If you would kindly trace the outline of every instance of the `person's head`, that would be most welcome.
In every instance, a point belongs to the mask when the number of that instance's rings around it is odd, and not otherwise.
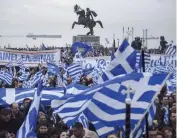
[[[59,130],[56,128],[51,128],[49,132],[51,138],[59,138]]]
[[[84,130],[83,126],[80,122],[76,122],[73,126],[73,130],[72,128],[73,132],[73,134],[74,136],[79,138],[84,136],[83,135]]]
[[[42,120],[42,122],[47,120],[45,115],[42,115],[42,113],[39,117],[38,122],[41,122]]]
[[[31,74],[35,74],[35,68],[31,68],[30,72]]]
[[[175,101],[176,99],[176,92],[172,93],[172,96]]]
[[[18,86],[19,88],[22,87],[23,83],[22,81],[18,81]]]
[[[110,134],[106,137],[109,138],[117,138],[119,137],[115,134]]]
[[[17,115],[19,112],[19,105],[17,103],[13,103],[12,102],[11,107],[12,114]]]
[[[163,132],[164,138],[172,138],[172,129],[169,127],[167,127],[163,129]]]
[[[27,98],[26,97],[23,101],[23,106],[26,107],[31,103],[31,99]]]
[[[44,65],[42,68],[42,73],[44,76],[47,72],[47,69]]]
[[[175,113],[176,111],[176,103],[173,103],[171,109],[171,111]]]
[[[90,9],[88,8],[86,8],[86,11],[90,11]]]
[[[5,122],[9,122],[11,118],[11,113],[9,109],[4,108],[0,110],[0,119],[4,121]]]
[[[45,113],[41,111],[39,111],[39,117],[44,116],[45,116]]]
[[[164,36],[160,36],[160,40],[165,40]]]
[[[163,133],[159,132],[157,132],[156,137],[157,138],[164,138]]]
[[[153,130],[152,130],[148,132],[149,138],[156,138],[156,135],[157,131]]]
[[[65,131],[62,131],[59,136],[59,138],[69,138],[69,137]]]
[[[163,104],[164,105],[168,105],[168,97],[166,96],[164,97],[163,98],[162,102]]]
[[[41,121],[39,124],[39,129],[38,130],[40,134],[47,134],[48,130],[48,122],[46,121]]]
[[[176,113],[174,113],[172,112],[170,116],[170,119],[172,123],[176,123]]]
[[[17,85],[18,85],[18,80],[17,79],[13,79],[12,84]]]
[[[0,138],[13,138],[11,134],[7,131],[1,131],[0,134]]]

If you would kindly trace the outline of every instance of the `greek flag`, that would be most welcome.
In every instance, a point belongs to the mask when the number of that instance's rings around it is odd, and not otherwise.
[[[29,110],[25,120],[19,130],[18,130],[16,138],[27,138],[31,136],[31,134],[34,134],[36,127],[37,118],[39,109],[40,101],[42,95],[41,90],[42,92],[42,82],[40,82],[38,86],[37,90],[35,90],[35,93],[34,98]]]
[[[166,83],[167,85],[168,93],[167,94],[169,95],[174,92],[176,92],[176,73],[173,73],[169,78]]]
[[[18,103],[22,103],[25,98],[28,98],[33,99],[35,91],[35,89],[31,88],[8,88],[4,89],[6,88],[1,88],[0,91],[1,91],[0,94],[0,99],[4,100],[2,101],[4,102],[0,102],[0,106],[1,105],[5,104],[3,103],[10,104],[14,102]],[[58,98],[63,96],[64,94],[64,88],[62,87],[58,88],[44,88],[42,91],[42,100],[41,98],[42,103],[46,104],[50,101],[54,99],[58,99]]]
[[[153,75],[149,73],[132,73],[129,74],[118,76],[102,84],[100,84],[86,90],[80,94],[73,96],[63,97],[59,100],[54,100],[51,102],[51,106],[54,110],[54,114],[58,113],[65,123],[69,125],[73,123],[79,115],[83,112],[90,121],[97,121],[102,122],[105,126],[110,127],[116,127],[125,125],[126,105],[125,103],[127,86],[131,86],[135,91],[135,93],[131,93],[130,96],[132,100],[131,109],[131,123],[136,124],[150,105],[152,99],[159,93],[161,89],[164,85],[167,78],[167,74],[157,74]],[[104,102],[108,100],[110,102]]]
[[[20,60],[16,61],[16,63],[20,68],[21,69],[25,69],[25,66],[22,60],[23,59],[18,59]]]
[[[11,61],[9,62],[5,65],[8,69],[9,68],[13,67],[13,62]]]
[[[21,76],[18,77],[18,80],[23,81],[27,80],[27,79],[30,74],[29,72],[25,72],[25,70],[21,70],[21,74],[22,72]]]
[[[81,65],[77,64],[73,64],[67,67],[67,71],[72,80],[74,80],[82,75],[82,71],[83,73]]]
[[[76,122],[78,122],[82,123],[83,127],[85,128],[89,128],[89,122],[87,118],[84,114],[85,113],[81,113],[78,118]]]
[[[90,87],[82,85],[79,84],[75,84],[73,83],[67,86],[66,94],[70,94],[75,95],[82,93],[82,92]]]
[[[136,63],[135,70],[137,72],[143,72],[142,67],[143,66],[142,63],[143,65],[142,60],[142,52],[141,51],[137,51]],[[144,58],[145,70],[146,72],[149,68],[150,62],[151,62],[151,58],[150,54],[145,51],[144,52]]]
[[[102,122],[97,121],[93,121],[95,122],[92,122],[96,130],[98,135],[99,135],[99,138],[106,138],[107,136],[108,135],[116,132],[116,129],[113,127],[109,127],[105,126]]]
[[[38,72],[33,76],[26,82],[25,83],[23,86],[25,88],[31,88],[35,87],[41,78],[42,77],[42,73],[40,71]],[[43,82],[44,84],[44,81]]]
[[[115,52],[114,56],[115,58],[109,63],[104,72],[102,76],[102,77],[99,78],[99,83],[104,81],[109,80],[115,76],[119,76],[118,75],[130,73],[134,71],[136,63],[136,51],[130,46],[129,45],[128,41],[125,39],[122,43],[119,49]]]
[[[171,55],[169,56],[174,55],[176,54],[176,45],[173,44],[175,43],[171,43],[170,45],[165,52],[166,55]]]
[[[51,63],[47,63],[47,68],[49,73],[50,72],[54,74],[58,74],[59,72],[59,67],[56,65]]]
[[[0,80],[2,80],[6,82],[7,84],[11,85],[12,84],[12,80],[13,78],[12,74],[11,74],[8,72],[4,70],[1,70],[0,73]]]
[[[153,99],[153,100],[148,108],[145,112],[143,116],[138,123],[134,126],[133,127],[132,132],[131,130],[130,138],[138,138],[143,137],[143,134],[145,134],[146,128],[146,123],[145,116],[147,112],[148,114],[148,124],[151,125],[152,125],[153,120],[156,112],[156,107],[154,101],[156,99]]]

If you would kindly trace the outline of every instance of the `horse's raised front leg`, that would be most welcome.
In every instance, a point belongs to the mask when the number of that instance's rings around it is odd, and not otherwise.
[[[74,28],[75,24],[79,25],[79,23],[77,22],[73,22],[72,26],[72,30]]]

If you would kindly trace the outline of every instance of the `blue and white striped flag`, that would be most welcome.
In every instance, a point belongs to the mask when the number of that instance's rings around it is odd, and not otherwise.
[[[34,95],[35,89],[31,88],[5,88],[1,88],[0,91],[0,99],[4,100],[2,101],[4,102],[0,102],[0,105],[3,105],[3,103],[10,104],[14,102],[19,103],[23,103],[21,102],[25,99],[23,98],[28,98],[33,99]],[[65,88],[66,90],[67,88],[66,93],[67,94],[71,95],[69,94],[75,95],[81,93],[85,90],[89,88],[88,87],[83,85],[77,84],[71,84],[66,87],[68,88],[63,87],[53,88],[43,88],[42,93],[42,95],[41,102],[45,104],[45,103],[49,103],[45,101],[50,101],[54,99],[57,99],[63,96],[64,96],[65,92]]]
[[[0,80],[2,80],[6,82],[7,84],[11,85],[12,84],[12,80],[13,78],[12,74],[8,72],[5,70],[1,70],[0,73]]]
[[[21,69],[25,69],[26,68],[22,60],[23,59],[18,59],[20,60],[16,61],[16,63],[20,68]]]
[[[122,43],[119,49],[115,52],[114,56],[115,58],[109,63],[104,72],[102,76],[102,77],[99,78],[99,83],[109,80],[114,77],[119,75],[124,74],[130,73],[134,71],[136,63],[136,57],[137,55],[135,50],[130,46],[129,45],[128,41],[125,39]]]
[[[76,95],[81,93],[85,90],[89,88],[90,87],[83,85],[79,84],[75,84],[73,83],[67,86],[66,94],[69,94]]]
[[[176,53],[176,45],[173,44],[175,43],[171,43],[165,52],[165,54],[171,56],[171,55],[175,55]]]
[[[142,68],[143,66],[142,59],[142,55],[141,51],[137,51],[136,63],[135,72],[143,72]],[[148,72],[150,71],[147,71],[149,68],[151,60],[151,58],[150,54],[145,51],[144,52],[144,57],[145,71]]]
[[[13,63],[14,62],[10,61],[5,65],[8,69],[9,68],[13,67]]]
[[[151,126],[153,122],[156,112],[156,106],[154,102],[155,102],[155,98],[153,98],[151,103],[147,110],[146,111],[143,116],[140,120],[136,125],[131,128],[133,128],[130,135],[130,138],[138,138],[143,137],[143,133],[144,135],[146,131],[146,120],[145,116],[147,112],[148,114],[148,124]]]
[[[82,70],[82,66],[78,64],[74,63],[76,64],[73,64],[67,67],[67,71],[72,80],[74,80],[82,75],[83,71]]]
[[[91,122],[96,121],[102,122],[105,126],[112,127],[116,127],[125,125],[126,103],[125,105],[126,93],[123,92],[126,90],[128,85],[132,86],[135,91],[135,93],[131,95],[132,102],[131,107],[131,123],[136,124],[142,116],[148,107],[154,97],[156,93],[160,92],[161,89],[165,83],[167,78],[167,74],[154,75],[147,73],[141,74],[143,73],[133,73],[125,75],[118,76],[113,79],[106,82],[98,85],[86,90],[80,94],[73,96],[63,97],[59,100],[53,100],[51,103],[52,108],[54,109],[54,113],[58,113],[65,123],[69,125],[73,123],[79,115],[83,112]],[[104,102],[108,100],[110,102]]]
[[[106,138],[108,135],[116,132],[116,129],[113,127],[109,127],[105,126],[102,122],[96,121],[94,121],[93,124],[96,130],[98,135],[99,135],[99,138]]]
[[[18,72],[21,72],[21,76],[18,77],[18,80],[23,81],[27,80],[27,79],[30,74],[30,73],[25,71],[25,70],[22,69]]]
[[[59,67],[56,65],[51,63],[47,63],[47,68],[49,73],[50,72],[54,74],[58,74],[59,72]]]
[[[30,137],[32,133],[34,134],[36,127],[37,118],[40,104],[40,102],[42,94],[41,91],[42,93],[42,80],[38,85],[37,91],[35,93],[34,98],[29,110],[25,120],[19,130],[18,130],[16,138],[26,138]]]

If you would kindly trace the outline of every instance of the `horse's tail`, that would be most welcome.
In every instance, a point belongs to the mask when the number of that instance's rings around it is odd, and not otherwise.
[[[95,22],[98,23],[103,29],[103,25],[102,22],[98,20],[98,21]]]

